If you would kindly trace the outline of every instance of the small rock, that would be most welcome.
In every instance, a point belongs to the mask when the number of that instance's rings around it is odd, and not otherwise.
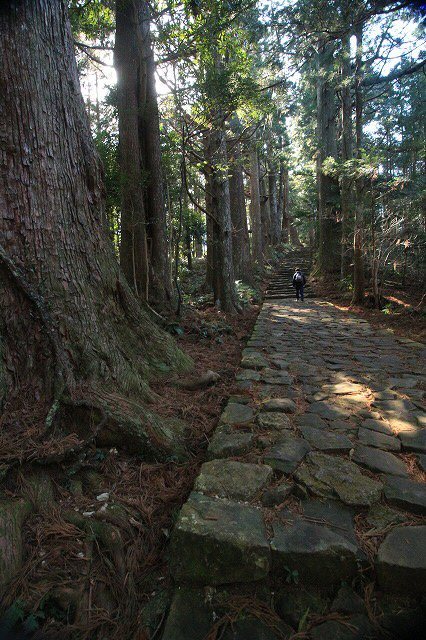
[[[268,361],[264,358],[262,354],[257,352],[253,352],[246,355],[242,358],[241,363],[241,367],[247,369],[262,369],[269,366]]]
[[[254,440],[254,435],[250,432],[245,432],[239,431],[231,432],[226,428],[220,428],[219,426],[216,430],[207,450],[207,456],[209,460],[217,458],[225,458],[227,457],[241,455],[249,451]]]
[[[331,403],[327,403],[323,401],[319,402],[316,402],[310,405],[309,409],[311,413],[319,414],[322,418],[331,420],[346,417],[346,412],[337,405]]]
[[[226,424],[243,424],[248,423],[252,421],[254,416],[254,412],[252,408],[244,404],[234,403],[228,403],[220,418],[220,422]]]
[[[326,526],[345,538],[353,544],[357,546],[357,540],[354,527],[353,516],[352,510],[336,501],[323,501],[316,499],[312,499],[302,502],[303,516],[317,520],[320,525]]]
[[[276,412],[293,413],[296,411],[297,407],[296,403],[292,400],[288,398],[274,398],[263,402],[262,409],[267,412]]]
[[[370,446],[378,448],[389,451],[400,451],[401,447],[401,442],[397,438],[370,429],[366,429],[360,428],[358,432],[358,438],[361,444]]]
[[[249,369],[244,369],[246,370],[240,371],[237,373],[235,378],[237,382],[258,381],[260,380],[260,373],[257,371]]]
[[[361,615],[357,614],[350,617],[347,621],[350,626],[346,624],[331,620],[325,622],[313,628],[311,632],[311,636],[312,640],[365,640],[373,637],[374,630],[368,619],[365,615]]]
[[[418,464],[420,468],[423,472],[426,472],[426,454],[418,454],[417,457]]]
[[[338,383],[333,385],[329,385],[325,387],[327,390],[336,395],[340,395],[357,394],[362,395],[364,398],[363,392],[363,388],[361,385],[349,382]]]
[[[362,422],[361,425],[362,428],[371,430],[379,432],[390,436],[394,435],[392,428],[386,423],[380,420],[372,419],[367,419]]]
[[[385,590],[398,593],[424,595],[426,588],[426,556],[425,552],[426,546],[426,526],[408,526],[393,529],[379,548],[376,563],[376,570],[380,587]]]
[[[194,488],[197,491],[217,496],[223,498],[249,501],[271,478],[273,473],[271,468],[264,465],[252,464],[229,460],[218,459],[203,464],[200,471],[200,474],[196,480]]]
[[[205,602],[205,596],[202,589],[198,589],[183,587],[178,587],[173,598],[161,640],[198,640],[207,636],[214,623],[214,618],[212,609],[209,604]]]
[[[312,452],[307,455],[307,460],[296,470],[295,477],[297,482],[319,497],[334,498],[338,497],[341,501],[350,506],[369,506],[380,499],[382,487],[381,483],[362,474],[358,466],[348,460],[316,452]]]
[[[261,501],[263,506],[271,508],[279,505],[283,503],[287,497],[291,494],[294,484],[283,482],[275,487],[270,488],[265,490],[262,497]]]
[[[338,593],[331,606],[331,612],[338,612],[346,614],[366,614],[366,607],[363,599],[348,586],[344,585],[339,589]]]
[[[385,528],[392,524],[400,524],[406,521],[406,516],[398,511],[380,503],[377,503],[370,508],[366,519],[369,524],[376,529],[380,530]]]
[[[257,424],[263,429],[271,430],[280,431],[284,429],[291,429],[292,425],[288,415],[283,413],[273,412],[261,412],[257,415],[256,420]]]
[[[374,472],[383,473],[400,476],[408,476],[408,469],[405,463],[394,455],[388,452],[382,451],[381,450],[361,445],[357,445],[354,450],[352,460]]]
[[[327,428],[327,422],[317,415],[309,413],[307,413],[296,417],[295,421],[296,425],[300,427],[304,426],[308,426],[319,429],[323,428]]]
[[[106,493],[102,493],[97,496],[96,495],[96,500],[100,502],[104,502],[108,501],[109,497],[109,493],[105,492]]]
[[[349,451],[353,446],[353,444],[347,436],[322,429],[317,429],[307,426],[301,426],[300,430],[302,434],[312,447],[324,451],[334,452],[345,451]]]
[[[304,440],[300,438],[293,437],[289,435],[287,438],[283,436],[277,444],[273,447],[269,453],[265,455],[264,462],[270,466],[271,466],[274,471],[280,471],[284,473],[291,474],[297,467],[300,462],[311,449],[310,445]]]
[[[170,543],[171,571],[176,582],[189,582],[207,585],[215,585],[238,582],[250,582],[266,578],[270,568],[270,550],[261,511],[249,506],[222,499],[209,497],[193,492],[182,508],[172,534]]]
[[[415,482],[409,479],[389,476],[391,477],[385,477],[384,494],[389,503],[419,514],[426,514],[426,484]]]
[[[426,453],[426,429],[418,428],[411,431],[407,431],[399,433],[399,437],[403,446],[404,450],[422,453]]]
[[[271,542],[272,558],[272,573],[285,579],[293,571],[297,572],[297,577],[302,581],[321,590],[327,590],[330,586],[353,577],[357,570],[357,558],[358,548],[342,536],[326,527],[305,522],[301,519],[296,519],[293,525],[284,526],[280,523],[274,524],[274,536]]]

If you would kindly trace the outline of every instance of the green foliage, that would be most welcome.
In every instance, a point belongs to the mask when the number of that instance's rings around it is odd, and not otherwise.
[[[299,574],[298,570],[292,570],[286,566],[284,568],[287,574],[286,578],[286,582],[289,584],[295,584],[295,585],[299,584]]]

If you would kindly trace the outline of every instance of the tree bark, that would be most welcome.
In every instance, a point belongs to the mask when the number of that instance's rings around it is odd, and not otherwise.
[[[251,263],[249,237],[247,219],[246,202],[244,188],[243,167],[241,153],[241,147],[239,142],[233,142],[231,149],[229,159],[231,165],[229,182],[231,214],[233,229],[232,239],[234,271],[236,278],[247,282],[251,282]]]
[[[256,147],[252,146],[250,150],[250,194],[251,198],[250,207],[251,231],[252,239],[252,258],[259,268],[263,268],[262,231],[260,195],[259,172],[258,154]]]
[[[123,178],[123,218],[128,219],[133,209],[125,207],[128,187],[141,191],[143,202],[143,219],[137,222],[145,227],[145,246],[141,249],[146,253],[145,264],[147,285],[143,298],[148,294],[149,301],[159,307],[169,304],[171,299],[171,287],[168,264],[166,225],[166,212],[163,189],[158,107],[155,85],[155,64],[150,32],[150,11],[148,2],[144,0],[116,0],[116,29],[115,62],[118,75],[120,138],[120,153]],[[122,251],[124,264],[132,263],[133,270],[137,275],[140,264],[127,240]],[[131,124],[131,130],[125,126]]]
[[[213,229],[213,213],[212,190],[212,182],[211,177],[212,171],[210,153],[210,132],[205,132],[203,138],[203,146],[205,165],[203,169],[203,173],[205,178],[205,197],[206,223],[206,290],[214,290],[214,258]]]
[[[361,304],[364,300],[365,283],[364,272],[363,240],[363,209],[364,187],[364,177],[358,176],[355,182],[356,194],[355,217],[354,244],[354,274],[353,293],[352,304]],[[362,159],[363,129],[363,100],[362,77],[362,24],[358,24],[355,31],[357,44],[356,57],[355,86],[355,106],[356,116],[355,120],[356,138],[356,158]]]
[[[281,161],[280,172],[280,196],[279,200],[281,203],[281,240],[284,244],[288,243],[290,238],[289,233],[289,175],[288,168]]]
[[[318,164],[317,162],[319,198],[319,243],[318,266],[319,273],[324,276],[333,275],[339,272],[340,262],[340,225],[338,221],[340,209],[338,180],[333,176],[324,174],[323,163],[327,157],[336,158],[337,154],[336,135],[336,118],[335,89],[329,77],[333,64],[333,44],[320,42],[318,53],[317,112]]]
[[[142,179],[142,153],[139,136],[140,102],[140,55],[137,34],[137,23],[133,0],[116,0],[116,34],[114,56],[114,62],[117,73],[118,103],[120,182],[121,194],[121,225],[120,264],[126,278],[137,296],[145,302],[148,298],[149,268],[148,264],[147,225],[147,216]]]
[[[271,239],[274,246],[275,246],[280,242],[281,236],[281,221],[278,209],[277,186],[277,169],[275,160],[272,157],[273,152],[270,147],[268,153],[269,157],[268,166],[269,171],[268,176],[269,200],[271,223]]]
[[[260,191],[261,213],[262,239],[262,250],[264,255],[268,255],[272,244],[272,231],[269,195],[267,187],[268,182],[266,174],[260,179]],[[261,168],[259,165],[259,174],[261,174]]]
[[[228,171],[228,164],[225,132],[223,127],[218,127],[210,133],[210,142],[211,150],[209,156],[212,161],[211,183],[212,191],[213,235],[214,291],[215,303],[219,304],[220,308],[224,311],[233,313],[239,311],[238,298],[235,282],[232,245],[232,228]]]
[[[352,139],[353,135],[352,122],[351,75],[350,46],[350,38],[348,33],[342,39],[342,54],[343,58],[341,68],[341,79],[342,83],[341,94],[342,106],[341,104],[342,124],[342,161],[346,162],[352,159],[353,153],[353,146]],[[353,215],[353,196],[352,179],[347,175],[345,170],[340,183],[341,193],[342,231],[341,252],[341,277],[342,281],[348,274],[349,266],[349,230]]]
[[[1,297],[0,326],[2,345],[0,364],[1,395],[18,401],[25,389],[26,406],[41,399],[60,404],[64,395],[71,399],[65,406],[80,414],[93,403],[101,404],[108,416],[102,438],[117,445],[124,444],[147,453],[173,449],[173,434],[138,402],[151,396],[147,380],[152,362],[163,362],[178,368],[189,364],[169,336],[160,330],[138,304],[116,262],[108,232],[101,169],[91,136],[80,88],[71,32],[65,2],[58,0],[34,0],[30,2],[7,2],[0,13],[0,80],[1,140],[8,153],[0,155],[0,293]]]

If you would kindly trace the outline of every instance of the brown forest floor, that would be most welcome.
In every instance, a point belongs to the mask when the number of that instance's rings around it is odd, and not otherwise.
[[[211,369],[220,375],[220,380],[213,386],[193,391],[177,388],[172,377],[164,377],[150,383],[159,398],[150,408],[161,415],[179,417],[189,425],[187,442],[188,462],[180,463],[172,459],[166,462],[146,463],[139,458],[114,449],[97,449],[94,444],[88,449],[75,477],[67,466],[51,469],[55,496],[55,508],[29,518],[24,527],[24,544],[26,561],[22,570],[12,584],[3,603],[9,610],[9,617],[24,620],[26,624],[42,630],[42,638],[85,638],[107,637],[111,640],[132,638],[147,640],[153,636],[145,627],[145,620],[153,615],[160,623],[166,609],[171,583],[168,572],[167,551],[169,534],[178,511],[187,498],[204,459],[209,440],[228,397],[233,391],[235,373],[241,358],[241,352],[252,331],[259,309],[259,305],[247,304],[242,314],[232,317],[206,304],[203,309],[188,307],[179,322],[178,345],[194,359],[195,369],[191,377]],[[94,496],[108,491],[110,502],[117,510],[113,524],[118,532],[120,546],[126,571],[120,576],[113,550],[107,553],[97,542],[88,545],[78,524],[70,523],[70,514],[92,512],[99,507]],[[96,585],[106,585],[113,598],[103,596]],[[76,490],[73,478],[84,479]],[[10,494],[19,495],[19,481]],[[69,615],[64,613],[64,606],[71,607]]]
[[[382,292],[384,309],[374,309],[372,293],[367,290],[365,298],[365,305],[352,306],[350,294],[341,292],[329,286],[321,284],[317,280],[313,285],[317,296],[327,299],[341,309],[347,311],[367,320],[374,326],[381,329],[390,328],[397,335],[422,342],[426,342],[426,307],[421,307],[422,293],[417,290],[412,290],[389,286],[383,288]]]

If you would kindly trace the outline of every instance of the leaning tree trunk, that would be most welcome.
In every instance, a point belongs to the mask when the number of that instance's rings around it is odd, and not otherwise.
[[[189,364],[169,336],[158,329],[138,304],[116,262],[108,232],[101,170],[92,140],[79,83],[65,0],[34,0],[3,3],[0,13],[0,75],[2,90],[0,94],[0,136],[7,153],[0,156],[0,292],[2,303],[0,314],[1,352],[0,369],[1,397],[19,403],[24,392],[27,407],[46,398],[46,409],[53,402],[49,417],[66,415],[73,429],[87,430],[88,421],[71,417],[89,406],[98,406],[103,414],[101,438],[103,442],[129,446],[142,454],[173,450],[174,435],[169,425],[158,419],[137,402],[150,397],[147,380],[152,363],[167,363],[173,367]]]
[[[230,158],[231,170],[229,180],[230,200],[231,214],[233,229],[232,241],[234,270],[236,278],[247,282],[251,282],[251,263],[249,237],[247,221],[246,202],[244,188],[243,167],[242,163],[240,142],[233,142],[230,151]]]
[[[122,178],[123,226],[128,227],[126,220],[130,220],[137,239],[143,233],[145,244],[142,250],[144,262],[142,274],[147,282],[142,297],[159,307],[169,304],[171,297],[171,286],[169,274],[166,229],[166,210],[163,190],[158,106],[155,85],[155,66],[150,31],[150,11],[148,2],[144,0],[116,0],[116,28],[115,61],[118,77],[120,148],[120,157]],[[125,235],[121,253],[122,263],[130,283],[137,280],[142,261],[138,245]],[[135,217],[133,202],[128,203],[128,190],[135,190],[138,194],[136,221],[132,223]],[[129,279],[129,264],[135,275]],[[139,201],[141,196],[144,204],[140,208]]]
[[[259,172],[258,154],[256,147],[252,146],[250,150],[250,194],[251,198],[250,207],[251,229],[252,237],[252,256],[253,260],[261,269],[263,266],[262,233],[260,193]]]
[[[323,169],[324,161],[330,157],[335,159],[337,155],[336,134],[336,119],[335,88],[330,79],[333,63],[333,45],[328,43],[320,43],[318,54],[317,111],[318,160],[317,164],[319,197],[319,239],[318,270],[322,276],[332,275],[339,272],[340,262],[340,225],[338,221],[340,210],[338,180],[333,176],[326,174]]]
[[[355,183],[356,193],[355,218],[354,243],[354,276],[352,304],[358,304],[364,301],[365,282],[364,273],[363,238],[363,224],[364,226],[363,216],[364,180],[363,176],[358,176]],[[356,154],[357,159],[362,160],[363,116],[362,66],[362,24],[357,25],[355,34],[357,42],[355,80],[355,104]]]

